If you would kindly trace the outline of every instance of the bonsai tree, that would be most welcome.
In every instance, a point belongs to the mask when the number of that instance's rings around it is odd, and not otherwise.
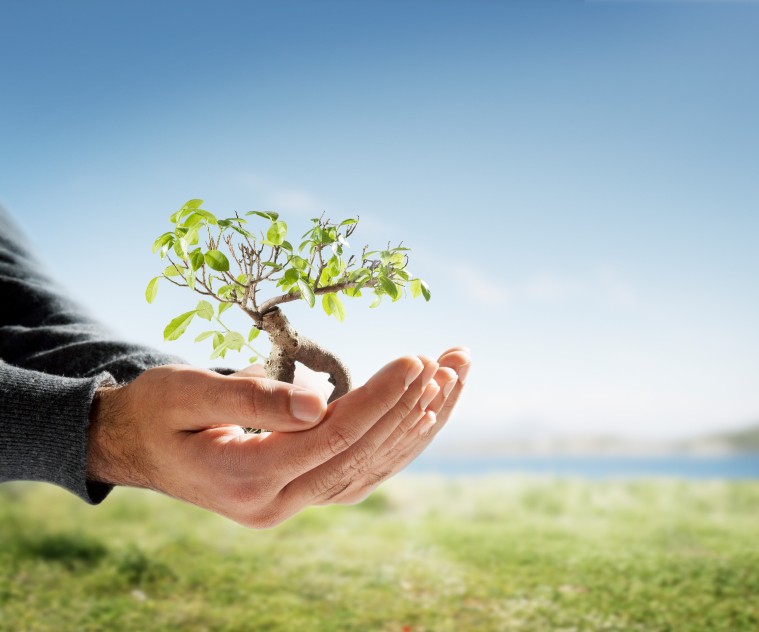
[[[275,211],[254,211],[221,220],[202,207],[202,200],[192,198],[170,217],[173,229],[158,236],[152,250],[168,263],[162,274],[151,279],[146,290],[146,299],[152,304],[162,279],[216,301],[216,307],[204,297],[195,308],[172,319],[163,332],[165,340],[175,340],[182,336],[195,317],[216,323],[217,327],[199,334],[194,341],[210,340],[213,348],[210,358],[224,358],[229,351],[241,351],[246,348],[253,352],[250,363],[256,362],[261,355],[251,345],[262,330],[268,334],[272,346],[265,366],[267,378],[293,383],[296,361],[315,371],[325,372],[334,386],[330,402],[351,389],[350,372],[335,354],[297,332],[282,312],[281,306],[302,299],[312,308],[319,304],[325,313],[342,321],[346,315],[342,297],[355,298],[368,291],[376,295],[371,307],[377,307],[385,296],[395,302],[407,291],[414,297],[430,298],[429,286],[421,279],[413,277],[407,268],[409,249],[400,244],[380,250],[362,249],[361,254],[346,255],[351,238],[358,224],[358,217],[335,222],[324,217],[314,218],[297,247],[288,238],[288,226]],[[235,305],[253,320],[247,336],[229,328],[222,320],[223,314]]]

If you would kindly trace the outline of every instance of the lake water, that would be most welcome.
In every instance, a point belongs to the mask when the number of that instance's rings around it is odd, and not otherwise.
[[[406,470],[417,473],[433,473],[453,476],[462,475],[482,475],[498,473],[577,477],[592,479],[667,477],[691,479],[759,479],[759,453],[745,455],[697,456],[612,457],[598,456],[585,457],[575,456],[483,457],[453,457],[445,458],[422,455]]]

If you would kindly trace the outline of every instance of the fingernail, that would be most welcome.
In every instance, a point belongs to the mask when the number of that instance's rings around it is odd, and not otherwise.
[[[422,372],[425,366],[420,363],[415,363],[409,370],[406,376],[405,383],[406,390]]]
[[[423,438],[429,435],[436,422],[436,416],[434,412],[430,411],[427,414],[429,418],[424,420],[421,427],[419,431],[419,436]]]
[[[298,419],[305,422],[313,423],[320,419],[324,411],[324,401],[318,394],[303,390],[292,390],[290,393],[290,406],[291,414]]]
[[[458,371],[458,379],[462,385],[465,384],[468,376],[471,365],[471,363],[467,363],[461,367]]]
[[[455,385],[457,380],[453,380],[449,381],[443,388],[443,393],[445,398],[446,397],[447,398],[453,389]]]
[[[433,387],[427,387],[423,393],[419,401],[419,404],[422,410],[425,410],[427,407],[436,396],[439,392],[439,388]]]

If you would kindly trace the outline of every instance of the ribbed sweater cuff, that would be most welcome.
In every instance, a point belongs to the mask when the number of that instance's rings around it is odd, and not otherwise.
[[[88,431],[90,410],[96,388],[114,382],[109,373],[102,373],[90,378],[67,378],[19,368],[0,362],[0,480],[29,480],[49,482],[65,488],[91,504],[98,504],[109,494],[111,486],[86,480]]]

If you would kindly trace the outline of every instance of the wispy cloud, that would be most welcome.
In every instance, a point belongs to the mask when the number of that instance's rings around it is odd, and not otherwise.
[[[275,182],[258,174],[246,173],[238,177],[239,183],[245,188],[255,193],[263,205],[273,210],[311,216],[317,216],[330,206],[319,199],[310,192],[302,189],[285,184]]]
[[[640,305],[639,294],[629,282],[618,272],[611,268],[603,268],[589,272],[586,276],[574,277],[552,272],[537,272],[524,278],[508,282],[495,280],[483,269],[476,265],[467,263],[456,265],[450,272],[462,295],[483,306],[533,304],[548,304],[552,305],[592,301],[623,308],[634,308]]]

